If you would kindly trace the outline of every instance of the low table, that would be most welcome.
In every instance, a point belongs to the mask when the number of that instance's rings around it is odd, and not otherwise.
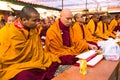
[[[108,61],[103,59],[102,61],[101,61],[93,67],[88,67],[87,70],[87,74],[85,75],[81,75],[79,71],[79,67],[77,66],[73,66],[70,68],[66,70],[62,73],[52,79],[53,80],[119,80],[119,78],[118,78],[120,75],[119,73],[118,75],[120,66],[120,61]]]

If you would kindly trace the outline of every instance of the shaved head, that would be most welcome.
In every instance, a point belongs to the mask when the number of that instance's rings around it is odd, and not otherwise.
[[[63,16],[71,15],[72,17],[73,15],[70,9],[63,9],[60,14],[61,18]]]
[[[74,16],[74,20],[80,22],[81,22],[81,18],[83,22],[84,21],[82,17],[82,14],[78,13],[77,12]]]
[[[68,27],[69,26],[72,24],[72,20],[73,16],[72,11],[69,9],[63,9],[60,14],[60,18],[63,24]]]

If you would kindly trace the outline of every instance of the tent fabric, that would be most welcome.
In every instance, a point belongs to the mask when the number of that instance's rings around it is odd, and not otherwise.
[[[120,8],[119,4],[120,6],[120,0],[74,0],[76,1],[72,0],[16,0],[19,1],[31,4],[41,5],[49,7],[58,8],[56,9],[68,8],[74,10],[88,9],[95,8],[99,8],[108,7],[106,8],[110,7],[114,7],[119,6]],[[63,6],[62,4],[63,2]],[[86,5],[87,3],[87,7]]]

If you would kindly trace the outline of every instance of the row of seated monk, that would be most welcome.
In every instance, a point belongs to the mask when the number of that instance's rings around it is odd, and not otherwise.
[[[119,26],[120,19],[118,15],[110,22],[110,20],[108,16],[101,16],[100,18],[98,14],[93,15],[87,24],[85,22],[84,24],[84,19],[82,15],[80,13],[76,14],[73,16],[72,12],[70,9],[63,9],[60,14],[60,17],[51,24],[49,19],[40,21],[39,17],[40,17],[38,11],[34,8],[30,6],[26,6],[24,7],[23,7],[19,14],[19,17],[14,21],[10,24],[6,24],[5,26],[0,29],[0,80],[51,80],[54,76],[55,73],[59,66],[60,65],[71,65],[75,64],[78,59],[75,56],[83,52],[90,50],[98,50],[100,46],[97,46],[97,42],[101,40],[107,40],[109,37],[114,38],[116,37],[116,30],[120,29],[119,28],[115,28]],[[41,44],[41,39],[45,39],[42,41],[45,43]],[[72,20],[73,18],[74,17],[75,21],[74,24]],[[99,18],[101,20],[98,22]]]

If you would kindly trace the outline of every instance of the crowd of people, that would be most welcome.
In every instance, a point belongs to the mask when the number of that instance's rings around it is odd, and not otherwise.
[[[90,18],[87,17],[85,21],[83,14],[78,13],[74,15],[70,9],[63,9],[60,13],[60,18],[56,19],[51,17],[48,17],[44,19],[40,19],[40,15],[36,9],[30,6],[26,6],[22,8],[22,9],[19,13],[19,17],[17,18],[13,16],[9,16],[6,23],[3,22],[3,24],[0,30],[0,80],[50,80],[53,78],[56,71],[60,64],[61,65],[71,65],[75,64],[78,59],[75,56],[89,50],[97,50],[100,48],[97,44],[97,42],[102,40],[106,40],[111,37],[111,38],[115,39],[116,37],[116,32],[120,30],[120,15],[116,15],[112,20],[110,16],[95,14]]]

